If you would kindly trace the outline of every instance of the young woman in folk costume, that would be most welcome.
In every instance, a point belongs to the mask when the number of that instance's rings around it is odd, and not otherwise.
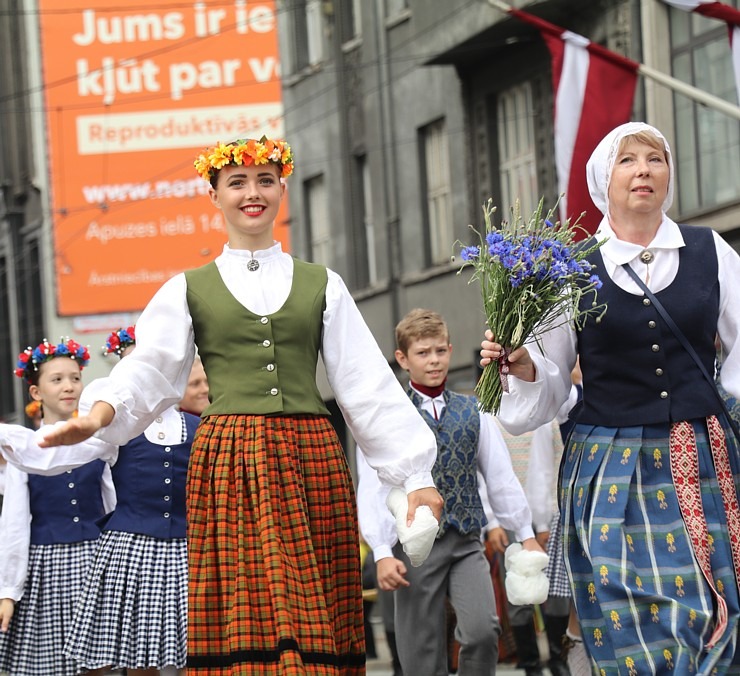
[[[324,267],[293,259],[273,238],[274,221],[294,162],[289,144],[264,138],[217,145],[197,158],[198,174],[210,181],[210,202],[223,212],[229,241],[214,262],[172,278],[158,291],[137,322],[137,350],[86,391],[83,401],[89,412],[52,433],[47,444],[75,443],[95,433],[118,444],[143,430],[163,410],[181,400],[197,347],[207,375],[211,396],[194,441],[188,477],[189,604],[188,629],[188,672],[200,674],[361,674],[365,671],[359,541],[352,481],[347,462],[315,382],[318,354],[322,355],[330,383],[352,433],[384,482],[407,490],[410,521],[418,505],[429,505],[438,517],[442,503],[429,472],[436,457],[435,439],[404,393],[339,276]]]
[[[78,662],[63,655],[64,642],[69,633],[73,611],[94,554],[100,530],[97,522],[116,505],[109,467],[97,460],[55,477],[28,475],[9,464],[6,471],[6,490],[0,527],[0,671],[31,676],[73,676],[79,672]],[[82,389],[81,370],[89,361],[88,349],[69,339],[55,345],[46,341],[21,353],[15,374],[28,382],[30,396],[42,406],[42,428],[73,418]],[[0,443],[3,453],[22,452],[37,441],[32,430],[16,425],[0,425]]]

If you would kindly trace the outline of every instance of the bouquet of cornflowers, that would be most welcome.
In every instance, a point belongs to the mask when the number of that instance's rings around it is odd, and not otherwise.
[[[587,245],[576,241],[577,233],[586,231],[577,223],[559,222],[554,217],[555,206],[543,216],[543,199],[528,220],[522,220],[518,201],[512,210],[510,222],[502,221],[498,229],[493,222],[495,208],[490,200],[484,205],[485,235],[471,227],[479,239],[479,245],[467,246],[461,244],[462,269],[472,266],[474,271],[470,281],[478,281],[481,288],[485,315],[496,342],[504,346],[504,354],[485,369],[475,389],[482,411],[498,414],[503,393],[508,391],[507,375],[509,371],[508,355],[531,338],[538,342],[541,334],[563,323],[574,321],[579,328],[589,315],[602,316],[606,308],[596,303],[596,291],[602,286],[598,276],[592,273],[592,266],[585,258],[602,244]],[[593,294],[593,300],[588,310],[580,310],[581,299],[586,294]]]

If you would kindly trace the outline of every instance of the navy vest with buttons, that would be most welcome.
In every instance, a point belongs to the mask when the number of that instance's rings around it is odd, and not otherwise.
[[[186,502],[185,489],[191,442],[201,418],[183,412],[187,433],[185,442],[171,445],[160,445],[152,443],[142,434],[120,448],[117,460],[111,470],[117,494],[117,506],[104,527],[104,531],[119,531],[141,534],[160,539],[186,538]]]
[[[598,292],[598,302],[607,304],[606,312],[599,323],[590,317],[578,335],[578,349],[583,377],[583,409],[576,422],[611,427],[657,424],[699,418],[720,413],[718,400],[691,357],[674,336],[648,298],[628,293],[616,285],[604,271],[603,258],[598,250],[589,257],[604,285]],[[679,249],[679,265],[676,277],[668,287],[655,294],[696,351],[708,372],[713,373],[715,354],[714,342],[719,312],[718,263],[711,228],[680,225],[686,246]],[[582,309],[588,308],[593,299],[590,295],[581,302]]]
[[[473,397],[444,390],[445,406],[438,420],[421,408],[422,399],[415,391],[409,390],[412,401],[436,436],[437,444],[437,458],[432,469],[432,474],[436,487],[444,498],[444,504],[438,537],[444,534],[449,528],[453,528],[463,535],[481,531],[487,522],[478,492],[477,461],[480,430],[480,421],[477,400]]]
[[[55,476],[28,475],[28,481],[30,508],[32,515],[30,541],[31,545],[67,544],[95,540],[99,537],[100,529],[96,522],[104,516],[104,507],[101,490],[102,475],[106,464],[100,460],[95,460],[80,467]]]

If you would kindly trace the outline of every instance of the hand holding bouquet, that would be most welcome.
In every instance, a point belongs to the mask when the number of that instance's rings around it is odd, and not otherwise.
[[[485,368],[476,388],[481,410],[495,414],[499,411],[502,394],[508,391],[508,355],[532,337],[535,341],[543,333],[563,323],[572,321],[579,327],[589,315],[602,315],[606,307],[597,305],[596,292],[602,284],[586,258],[602,243],[577,241],[577,234],[585,232],[577,223],[555,221],[554,208],[543,216],[543,199],[528,220],[522,220],[518,202],[512,210],[511,222],[502,221],[498,229],[493,222],[495,208],[490,200],[483,208],[486,229],[484,235],[474,230],[479,239],[479,245],[461,247],[462,268],[472,266],[474,271],[470,281],[477,280],[481,288],[485,315],[496,342],[505,347],[503,356]],[[587,294],[593,294],[593,300],[588,309],[581,309],[581,300]]]

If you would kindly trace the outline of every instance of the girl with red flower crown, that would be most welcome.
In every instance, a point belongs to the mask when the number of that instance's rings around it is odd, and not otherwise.
[[[5,498],[0,524],[0,672],[30,676],[73,676],[79,673],[79,663],[63,655],[64,642],[68,634],[73,611],[94,553],[100,530],[96,522],[115,506],[115,496],[109,468],[102,461],[95,461],[56,477],[28,475],[9,464],[6,470]],[[19,357],[15,374],[27,380],[31,398],[41,405],[42,431],[53,424],[68,420],[75,414],[82,389],[81,370],[89,361],[88,350],[75,341],[68,339],[54,346],[45,340],[35,348],[28,347]],[[11,461],[14,452],[20,453],[37,442],[34,431],[21,426],[2,424],[0,428],[0,448]]]
[[[142,432],[163,410],[181,400],[197,347],[208,379],[212,404],[205,410],[192,447],[187,489],[189,578],[188,625],[188,674],[291,674],[332,676],[365,674],[364,639],[358,529],[351,474],[315,380],[319,351],[329,380],[352,433],[383,482],[406,490],[411,522],[418,506],[428,505],[439,518],[442,502],[430,474],[436,455],[436,440],[402,389],[339,276],[327,268],[292,258],[273,239],[274,222],[294,163],[289,144],[264,138],[223,144],[202,154],[194,163],[200,175],[210,181],[209,199],[224,215],[229,242],[215,262],[173,277],[157,292],[137,322],[137,348],[106,377],[91,384],[82,396],[83,415],[48,435],[47,445],[76,443],[94,434],[120,444]]]

